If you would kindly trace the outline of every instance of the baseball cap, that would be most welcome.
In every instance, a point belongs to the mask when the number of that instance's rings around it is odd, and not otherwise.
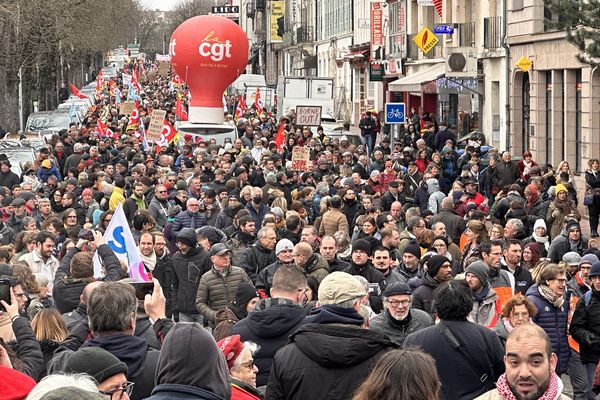
[[[231,251],[225,244],[221,243],[215,243],[211,248],[209,254],[209,256],[218,255],[222,255],[226,253]]]

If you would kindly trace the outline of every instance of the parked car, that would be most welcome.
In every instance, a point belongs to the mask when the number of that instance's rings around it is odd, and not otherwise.
[[[35,150],[31,147],[22,147],[17,143],[14,147],[15,142],[0,141],[0,153],[6,154],[11,163],[11,171],[20,176],[23,171],[23,167],[26,162],[32,162],[35,160],[36,154]]]

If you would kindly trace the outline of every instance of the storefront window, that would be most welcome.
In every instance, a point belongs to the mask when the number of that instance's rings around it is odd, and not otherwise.
[[[581,150],[582,138],[582,120],[581,116],[582,112],[582,70],[578,69],[576,72],[576,90],[575,94],[576,98],[575,123],[575,166],[575,171],[581,171],[581,162],[582,154]]]

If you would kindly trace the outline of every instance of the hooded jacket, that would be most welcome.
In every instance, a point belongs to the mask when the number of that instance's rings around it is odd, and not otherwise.
[[[290,343],[284,347],[276,354],[267,387],[265,400],[326,399],[350,399],[358,386],[368,375],[380,357],[395,346],[387,337],[378,332],[361,328],[362,318],[354,309],[343,308],[335,305],[325,305],[314,311],[312,315],[306,318],[307,324],[299,328],[290,338]]]
[[[179,251],[172,256],[173,280],[173,301],[179,311],[188,314],[197,314],[195,303],[197,293],[200,280],[203,274],[209,270],[211,262],[207,252],[202,247],[194,247],[184,254]]]
[[[420,286],[413,291],[412,296],[413,296],[412,303],[413,308],[422,310],[430,314],[431,318],[435,318],[436,314],[433,297],[433,293],[435,289],[439,286],[439,282],[435,281],[429,274],[424,274],[424,276],[422,277]]]
[[[440,185],[437,179],[431,178],[426,181],[428,189],[429,199],[428,204],[428,208],[434,215],[438,213],[441,209],[441,205],[442,201],[446,196],[440,190]]]
[[[119,333],[110,335],[96,337],[83,343],[83,347],[99,347],[104,349],[112,354],[127,365],[128,369],[126,376],[128,380],[135,383],[131,399],[144,399],[149,396],[154,386],[154,375],[156,368],[158,357],[160,352],[149,347],[145,339],[135,336]]]
[[[156,385],[149,400],[183,399],[228,400],[231,396],[231,386],[228,380],[228,371],[226,361],[211,335],[198,323],[177,323],[169,332],[164,341],[156,367]],[[189,350],[194,349],[201,351],[202,356],[198,357],[198,352]]]
[[[329,274],[328,264],[322,255],[314,253],[307,261],[302,267],[306,274],[311,277],[315,278],[319,283]]]
[[[251,341],[261,346],[254,355],[254,361],[259,370],[257,377],[257,387],[266,385],[275,353],[288,342],[288,338],[303,321],[309,310],[289,300],[280,298],[260,300],[254,311],[249,313],[248,317],[236,323],[231,330],[232,335],[239,334],[242,341]]]

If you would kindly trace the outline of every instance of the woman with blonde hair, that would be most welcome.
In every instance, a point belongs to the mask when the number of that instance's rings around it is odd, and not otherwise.
[[[352,400],[439,400],[440,383],[434,359],[426,353],[416,348],[405,349],[389,351],[379,359],[374,368],[367,378],[356,391]]]
[[[37,341],[39,342],[42,352],[44,360],[44,366],[46,367],[52,358],[55,351],[68,335],[67,327],[60,313],[54,308],[45,308],[38,312],[33,319],[31,325]]]
[[[489,229],[488,234],[490,240],[502,240],[504,236],[504,228],[499,224],[493,224],[491,228]]]

